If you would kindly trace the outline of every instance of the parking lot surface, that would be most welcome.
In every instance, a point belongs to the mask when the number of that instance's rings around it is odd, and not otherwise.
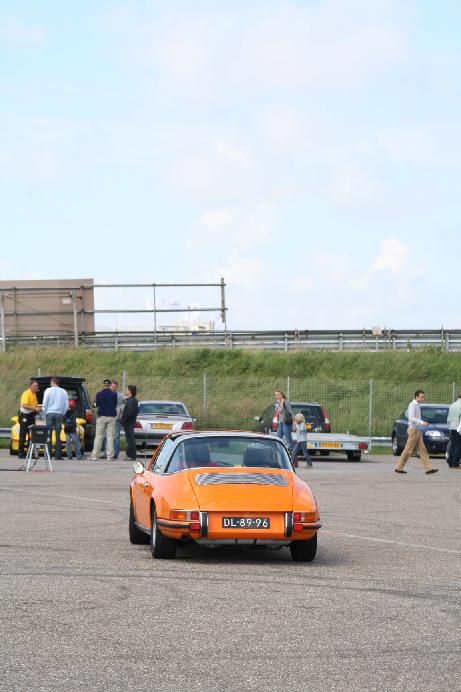
[[[179,550],[175,561],[153,560],[147,546],[131,546],[128,539],[129,482],[133,474],[129,462],[57,461],[54,473],[45,472],[43,461],[30,473],[18,472],[19,462],[2,450],[0,457],[1,654],[0,683],[1,690],[149,690],[455,690],[460,684],[461,471],[449,471],[444,460],[433,460],[441,472],[425,477],[419,459],[409,461],[407,476],[394,474],[392,457],[367,455],[361,463],[314,457],[314,469],[299,468],[300,476],[309,482],[320,504],[323,524],[316,561],[310,564],[292,563],[288,550],[209,549],[194,547]]]

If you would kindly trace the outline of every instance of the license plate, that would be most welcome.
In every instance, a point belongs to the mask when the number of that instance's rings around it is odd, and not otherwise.
[[[322,442],[321,444],[321,448],[341,448],[341,443],[337,442]]]
[[[306,423],[305,426],[306,430],[312,430],[312,424]]]
[[[172,429],[173,425],[171,424],[158,423],[154,423],[150,425],[152,429],[163,429],[161,430],[168,429]]]
[[[222,528],[227,529],[270,529],[270,518],[266,517],[255,517],[251,518],[243,517],[222,517]]]

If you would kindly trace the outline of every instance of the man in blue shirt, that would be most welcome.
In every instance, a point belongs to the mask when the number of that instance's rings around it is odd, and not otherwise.
[[[114,460],[114,450],[115,422],[117,414],[117,405],[118,401],[116,392],[112,391],[111,386],[111,380],[105,379],[103,382],[104,387],[96,394],[96,406],[98,410],[98,417],[96,423],[96,434],[92,453],[91,460],[96,461],[102,449],[104,438],[106,439],[107,460]]]
[[[51,458],[51,441],[53,430],[55,433],[55,459],[58,460],[62,459],[61,437],[63,418],[68,408],[68,398],[67,391],[60,387],[60,379],[57,377],[52,377],[50,381],[50,387],[45,390],[42,409],[45,415],[46,424],[50,430],[48,442],[48,449]]]

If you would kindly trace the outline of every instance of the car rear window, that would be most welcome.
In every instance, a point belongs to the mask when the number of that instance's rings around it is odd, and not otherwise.
[[[185,440],[178,445],[167,469],[168,474],[192,468],[211,467],[235,467],[285,469],[292,469],[285,447],[279,441],[271,439],[263,440],[257,440],[249,438],[223,437],[204,438]]]
[[[307,422],[323,422],[324,419],[321,408],[319,406],[311,405],[292,405],[293,410],[295,414],[302,413],[304,417]]]
[[[163,403],[140,403],[138,415],[175,416],[187,416],[187,413],[183,405],[179,404]]]
[[[421,415],[423,420],[428,422],[432,424],[446,424],[448,416],[448,406],[432,407],[421,406]]]

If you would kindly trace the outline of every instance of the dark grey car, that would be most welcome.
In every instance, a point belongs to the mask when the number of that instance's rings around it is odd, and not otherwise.
[[[421,419],[431,424],[423,430],[423,439],[429,454],[436,455],[446,455],[449,441],[449,431],[447,421],[449,404],[426,404],[421,404]],[[408,419],[405,410],[394,422],[392,432],[392,451],[395,456],[399,456],[402,452],[407,441]]]

